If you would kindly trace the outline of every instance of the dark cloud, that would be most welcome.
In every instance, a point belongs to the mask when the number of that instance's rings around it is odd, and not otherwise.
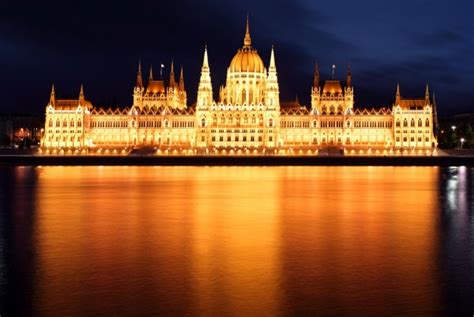
[[[282,99],[293,99],[297,93],[302,102],[308,103],[311,78],[315,60],[319,62],[323,77],[330,77],[330,66],[334,63],[338,65],[337,76],[343,79],[347,63],[351,63],[356,91],[356,104],[366,106],[390,105],[397,82],[403,83],[407,93],[423,94],[426,81],[436,89],[440,107],[450,112],[468,110],[471,105],[470,72],[473,68],[473,30],[467,10],[452,10],[458,17],[450,21],[447,7],[437,1],[431,2],[424,16],[416,19],[403,8],[393,4],[387,5],[387,11],[374,12],[379,6],[375,0],[364,1],[354,5],[350,2],[320,6],[311,1],[264,0],[260,1],[201,0],[108,2],[84,0],[72,3],[65,1],[3,1],[0,5],[0,79],[2,83],[0,112],[17,111],[29,111],[42,112],[48,97],[51,83],[55,82],[60,96],[75,96],[81,83],[85,84],[86,94],[97,105],[129,105],[138,59],[142,60],[145,68],[174,60],[176,65],[184,64],[189,100],[195,100],[204,43],[208,45],[214,91],[224,82],[226,69],[237,48],[242,45],[245,16],[250,13],[252,38],[264,62],[268,63],[271,45],[275,45]],[[426,23],[426,15],[435,22],[444,17],[442,26]],[[411,10],[425,6],[426,2],[414,1]]]

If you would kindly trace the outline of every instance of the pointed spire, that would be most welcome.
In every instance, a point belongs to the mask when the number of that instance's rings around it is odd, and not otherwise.
[[[434,91],[433,94],[433,126],[433,130],[436,137],[438,134],[438,122],[437,107],[435,95]]]
[[[271,53],[269,69],[272,70],[276,70],[275,60],[274,53],[274,47],[272,44]]]
[[[186,90],[185,89],[184,81],[184,77],[183,66],[181,66],[179,82],[179,89],[182,91]]]
[[[207,48],[207,44],[205,44],[205,48],[203,62],[202,69],[207,68],[207,69],[209,68],[208,57]]]
[[[251,41],[249,25],[249,16],[247,13],[246,27],[246,31],[244,39],[244,47],[250,47],[251,45]]]
[[[348,65],[347,78],[346,85],[347,87],[351,87],[352,85],[352,77],[351,73],[350,64]]]
[[[137,75],[136,82],[136,87],[142,88],[143,86],[142,74],[141,67],[141,60],[139,60]]]
[[[427,83],[426,85],[425,96],[425,100],[429,102],[430,95],[429,92],[429,87]]]
[[[401,98],[400,91],[400,86],[397,82],[396,98],[396,104],[399,104]]]
[[[316,61],[315,66],[313,80],[313,88],[315,88],[319,87],[320,83],[319,67],[317,62]]]
[[[149,76],[149,81],[153,81],[153,78],[152,65],[150,65]]]
[[[53,82],[51,91],[50,96],[50,103],[54,105],[55,103],[55,91],[54,84]]]
[[[83,84],[81,84],[79,96],[79,101],[81,102],[85,101],[84,91],[83,88]]]
[[[176,84],[174,72],[174,64],[173,60],[171,61],[170,74],[169,85],[172,87],[174,87]]]

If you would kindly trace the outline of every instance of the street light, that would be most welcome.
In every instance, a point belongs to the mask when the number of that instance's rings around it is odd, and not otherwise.
[[[461,145],[461,150],[463,148],[463,144],[465,141],[465,139],[463,138],[460,139]]]
[[[457,127],[453,125],[451,128],[452,128],[453,132],[455,132],[456,128]]]

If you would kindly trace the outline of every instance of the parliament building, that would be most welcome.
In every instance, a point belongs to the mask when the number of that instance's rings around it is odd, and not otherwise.
[[[196,104],[188,107],[182,67],[178,82],[171,64],[169,81],[154,79],[151,68],[146,85],[142,78],[142,70],[139,64],[133,95],[133,106],[124,108],[108,109],[96,107],[85,98],[82,85],[78,99],[56,99],[54,85],[46,109],[45,127],[40,150],[44,154],[71,154],[126,155],[137,149],[149,149],[154,155],[316,155],[331,151],[346,155],[436,155],[437,141],[433,131],[436,121],[436,107],[432,101],[427,86],[423,99],[402,99],[398,85],[393,103],[390,107],[375,109],[354,107],[354,90],[349,69],[345,83],[335,79],[322,82],[316,65],[311,92],[311,107],[305,107],[296,102],[280,105],[278,76],[273,46],[267,68],[251,42],[248,19],[243,44],[232,59],[228,68],[225,86],[221,86],[215,101],[206,46],[204,53]]]

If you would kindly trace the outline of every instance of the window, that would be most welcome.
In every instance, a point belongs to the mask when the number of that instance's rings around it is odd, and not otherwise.
[[[65,118],[63,121],[63,127],[67,127],[67,121]]]
[[[403,126],[404,127],[408,127],[408,123],[407,119],[404,119]]]
[[[411,119],[411,124],[410,125],[411,127],[415,127],[415,120],[413,119]]]
[[[206,122],[205,118],[202,118],[201,121],[201,127],[205,127],[206,123]]]
[[[396,123],[396,127],[400,127],[400,120],[397,120]]]
[[[421,117],[418,121],[418,127],[422,127],[423,124],[422,123]]]
[[[273,127],[273,120],[271,117],[269,120],[269,127]]]
[[[425,120],[425,127],[429,127],[430,126],[430,122],[428,118]]]

